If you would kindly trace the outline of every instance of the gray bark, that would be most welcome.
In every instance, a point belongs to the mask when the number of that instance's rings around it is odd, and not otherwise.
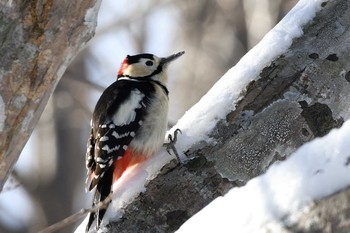
[[[219,122],[212,133],[212,137],[217,139],[218,144],[214,146],[206,145],[198,149],[198,144],[185,153],[192,158],[185,164],[178,165],[175,161],[165,166],[160,174],[148,184],[146,191],[140,195],[126,208],[122,219],[107,226],[108,232],[172,232],[179,228],[183,222],[201,209],[215,198],[226,193],[232,187],[243,185],[250,179],[263,173],[273,163],[278,160],[283,160],[303,144],[314,138],[327,134],[332,128],[340,127],[345,120],[349,119],[350,113],[349,105],[350,101],[350,42],[350,2],[345,0],[335,0],[322,3],[322,8],[313,21],[304,26],[304,35],[294,40],[292,45],[286,53],[277,58],[268,66],[261,71],[259,80],[249,84],[246,90],[242,92],[242,99],[236,106],[235,110],[228,114],[226,120]],[[337,215],[337,211],[331,214]]]
[[[321,232],[326,233],[342,233],[349,232],[350,228],[349,221],[350,223],[350,187],[329,197],[323,199],[317,202],[310,208],[308,212],[301,215],[298,222],[289,226],[286,226],[283,233],[307,233],[317,233]]]
[[[37,1],[7,1],[0,3],[0,108],[0,191],[10,171],[30,135],[55,87],[71,60],[93,35],[95,30],[97,13],[101,0],[54,1],[35,0]]]

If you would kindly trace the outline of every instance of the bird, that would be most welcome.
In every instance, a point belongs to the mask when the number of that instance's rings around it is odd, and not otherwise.
[[[106,88],[98,100],[93,112],[90,124],[90,133],[87,144],[86,159],[86,167],[88,172],[86,182],[86,187],[87,191],[92,191],[95,189],[92,206],[95,207],[103,203],[112,192],[112,186],[122,175],[129,167],[144,161],[154,155],[162,147],[167,128],[168,108],[168,96],[169,92],[167,86],[167,66],[186,52],[182,51],[166,57],[158,57],[149,53],[145,53],[134,55],[127,55],[123,61],[119,70],[116,81]],[[87,233],[96,220],[96,230],[100,227],[102,220],[107,208],[101,208],[89,214],[89,219],[86,228]]]

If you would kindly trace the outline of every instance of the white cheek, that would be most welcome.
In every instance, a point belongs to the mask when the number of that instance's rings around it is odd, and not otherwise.
[[[142,77],[147,76],[153,73],[154,69],[155,71],[154,67],[149,67],[141,63],[136,63],[131,65],[129,65],[126,70],[125,68],[124,74],[134,77]]]

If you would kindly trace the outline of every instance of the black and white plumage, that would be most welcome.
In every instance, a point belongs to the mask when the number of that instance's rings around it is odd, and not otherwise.
[[[163,143],[167,125],[168,99],[168,91],[166,87],[167,77],[165,70],[168,63],[181,56],[184,52],[181,52],[165,58],[159,58],[151,54],[142,54],[126,57],[119,71],[117,80],[104,91],[97,103],[92,118],[90,136],[88,140],[86,159],[86,164],[88,171],[88,175],[86,184],[86,188],[90,191],[96,187],[93,205],[94,206],[106,199],[111,192],[111,188],[113,184],[129,166],[143,161],[157,152]],[[96,226],[98,229],[106,209],[101,210],[90,214],[87,230],[87,232],[96,219]]]

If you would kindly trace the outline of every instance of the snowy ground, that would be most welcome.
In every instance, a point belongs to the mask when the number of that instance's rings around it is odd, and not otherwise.
[[[350,147],[350,122],[346,122],[340,130],[333,131],[327,136],[321,139],[317,139],[300,148],[289,160],[271,167],[266,174],[252,180],[244,187],[231,190],[225,197],[218,198],[183,225],[178,232],[257,232],[269,222],[271,229],[278,229],[278,222],[281,218],[305,207],[313,200],[326,196],[350,184],[349,167],[345,165]],[[259,72],[275,58],[287,51],[291,44],[293,39],[302,35],[302,27],[313,18],[324,0],[301,0],[281,22],[265,36],[263,40],[241,59],[239,63],[225,74],[204,97],[183,116],[170,132],[179,127],[183,133],[176,144],[179,151],[186,151],[190,146],[203,140],[210,141],[209,134],[219,120],[224,119],[229,111],[234,110],[234,104],[239,100],[241,92],[249,82],[259,78]],[[120,209],[128,203],[141,192],[145,190],[145,183],[156,175],[161,167],[172,158],[163,151],[149,161],[140,165],[131,173],[126,173],[118,185],[118,190],[114,195],[114,200],[107,213],[106,220],[120,216]],[[82,223],[75,232],[84,232],[86,223]],[[223,227],[218,231],[218,226]]]

